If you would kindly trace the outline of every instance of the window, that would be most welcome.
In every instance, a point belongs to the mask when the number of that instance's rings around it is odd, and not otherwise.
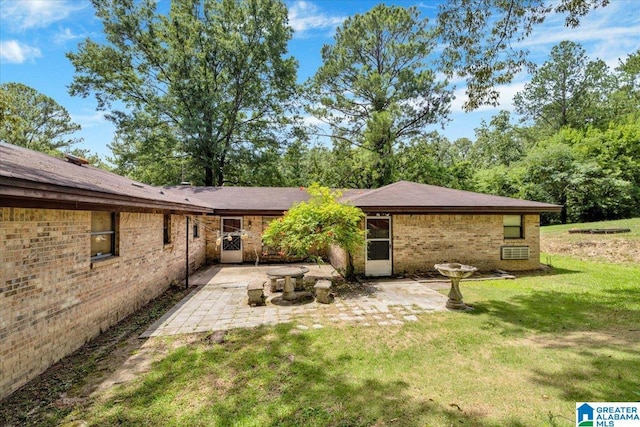
[[[170,214],[166,214],[164,215],[163,226],[163,240],[164,244],[168,244],[171,243],[171,216]]]
[[[116,255],[115,245],[116,241],[116,230],[115,226],[116,222],[116,214],[111,212],[91,212],[91,259],[93,260]]]
[[[199,236],[199,225],[196,218],[192,218],[193,223],[192,230],[192,234],[193,238],[198,238]]]
[[[504,215],[503,219],[504,233],[504,239],[522,239],[524,236],[523,232],[522,219],[522,215]]]

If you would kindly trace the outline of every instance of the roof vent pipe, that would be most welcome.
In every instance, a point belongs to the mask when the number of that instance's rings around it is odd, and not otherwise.
[[[89,164],[88,160],[65,152],[65,156],[68,162],[71,163],[78,165],[82,165]]]

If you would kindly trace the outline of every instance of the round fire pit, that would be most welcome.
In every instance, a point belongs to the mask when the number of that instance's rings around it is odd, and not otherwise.
[[[453,310],[471,310],[474,308],[465,304],[459,287],[459,281],[470,276],[478,269],[475,267],[458,263],[444,263],[442,264],[436,264],[434,267],[443,275],[450,278],[451,282],[451,288],[448,296],[449,298],[446,304],[446,307]]]

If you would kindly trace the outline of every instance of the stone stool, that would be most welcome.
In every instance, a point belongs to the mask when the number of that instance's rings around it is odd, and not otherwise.
[[[292,276],[292,278],[294,282],[294,290],[296,291],[300,291],[304,290],[304,274],[299,274],[301,275]]]
[[[264,282],[261,280],[253,280],[248,283],[247,289],[248,299],[248,305],[265,305],[266,296],[264,294]]]
[[[271,293],[280,292],[282,292],[284,287],[284,279],[271,278],[270,281],[270,289]]]
[[[314,288],[316,295],[316,300],[320,303],[326,304],[330,304],[334,299],[334,295],[330,292],[332,283],[328,280],[318,280],[314,286]]]

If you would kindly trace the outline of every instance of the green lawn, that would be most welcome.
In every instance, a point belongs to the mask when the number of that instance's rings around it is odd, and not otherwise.
[[[96,395],[64,420],[70,425],[97,425],[250,426],[574,426],[576,401],[640,401],[640,267],[586,262],[554,254],[552,272],[513,280],[462,282],[464,300],[477,308],[469,313],[445,312],[419,315],[419,321],[400,326],[366,327],[347,324],[316,330],[299,331],[294,324],[231,331],[220,345],[202,337],[181,345],[179,338],[163,339],[159,347],[171,348],[141,378]]]

